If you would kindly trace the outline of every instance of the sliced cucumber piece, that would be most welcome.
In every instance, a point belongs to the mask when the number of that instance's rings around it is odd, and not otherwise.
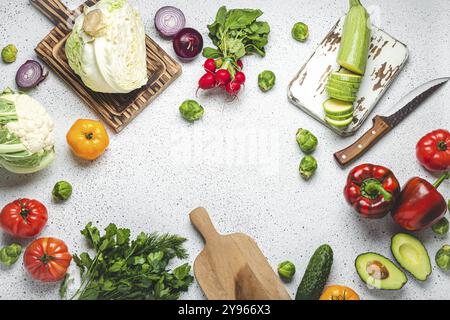
[[[323,107],[326,114],[329,115],[334,115],[339,116],[346,115],[353,112],[354,111],[353,104],[348,102],[343,101],[331,98],[330,98],[323,103]]]
[[[344,128],[351,124],[353,120],[353,117],[343,120],[335,120],[328,117],[325,117],[325,121],[331,125],[338,128]]]
[[[348,95],[343,93],[336,89],[327,87],[326,90],[327,94],[331,97],[336,99],[348,102],[354,102],[356,99],[356,94],[352,95]]]
[[[358,90],[353,88],[343,87],[337,87],[333,85],[328,83],[326,86],[326,89],[336,93],[337,94],[348,96],[356,96],[358,92]]]
[[[356,83],[361,83],[362,79],[363,78],[359,75],[353,74],[347,74],[340,72],[333,72],[330,76],[330,78],[342,81],[344,81]]]
[[[350,88],[354,89],[359,90],[360,86],[360,83],[344,81],[340,80],[332,79],[334,78],[329,78],[327,84],[332,85],[336,87],[343,87]]]

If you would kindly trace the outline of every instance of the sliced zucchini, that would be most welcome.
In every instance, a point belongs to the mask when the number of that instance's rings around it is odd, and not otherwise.
[[[334,120],[340,120],[338,121],[345,120],[351,118],[353,118],[354,114],[352,111],[351,113],[350,113],[343,115],[338,115],[326,114],[327,117]]]
[[[327,91],[331,91],[336,93],[337,94],[348,96],[356,96],[358,92],[358,90],[356,89],[345,87],[337,87],[331,84],[327,84],[326,87]]]
[[[325,119],[326,122],[335,127],[340,128],[344,128],[351,124],[353,120],[353,117],[343,120],[335,120],[330,118],[326,116]]]
[[[338,87],[345,87],[352,88],[358,90],[360,87],[360,83],[337,80],[330,77],[328,80],[327,84],[331,85]]]
[[[362,79],[363,78],[359,75],[353,74],[348,74],[340,72],[333,72],[330,76],[330,78],[342,81],[344,81],[356,83],[361,83]]]
[[[343,94],[343,93],[336,89],[327,87],[326,90],[327,94],[331,97],[336,99],[348,102],[354,102],[356,99],[356,94],[352,95]]]
[[[348,102],[343,101],[331,98],[330,98],[323,103],[323,107],[326,114],[328,115],[332,115],[339,116],[346,115],[353,112],[354,111],[353,104]]]

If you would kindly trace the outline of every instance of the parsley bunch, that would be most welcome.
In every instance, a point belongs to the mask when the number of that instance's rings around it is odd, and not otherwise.
[[[172,270],[167,269],[169,262],[174,258],[184,259],[188,256],[182,244],[187,240],[176,235],[165,234],[161,235],[154,233],[150,234],[140,233],[135,240],[130,241],[130,229],[118,228],[112,223],[105,229],[105,233],[102,237],[98,229],[89,223],[81,232],[95,251],[93,258],[86,251],[73,257],[76,264],[80,268],[81,278],[81,285],[72,298],[86,300],[98,299],[103,300],[136,300],[159,299],[178,299],[181,293],[187,290],[194,278],[190,275],[191,266],[186,263]],[[68,276],[62,284],[62,295],[64,295],[69,281]]]

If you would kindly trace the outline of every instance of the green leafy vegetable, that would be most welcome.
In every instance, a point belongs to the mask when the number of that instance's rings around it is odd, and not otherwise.
[[[316,159],[312,156],[308,155],[304,157],[303,157],[300,164],[299,169],[300,175],[301,175],[303,179],[308,180],[312,177],[317,169],[318,165]]]
[[[308,130],[300,128],[297,132],[296,137],[297,142],[300,148],[304,153],[309,154],[313,152],[316,148],[318,143],[318,141],[317,137]]]
[[[0,249],[0,263],[1,263],[6,266],[10,266],[17,262],[20,257],[22,250],[22,249],[21,245],[17,244],[10,244],[12,245]]]
[[[17,55],[18,50],[17,49],[13,44],[9,44],[3,48],[1,52],[2,60],[6,63],[12,63],[16,61]]]
[[[293,38],[298,41],[303,42],[304,42],[308,39],[309,35],[309,31],[308,27],[305,23],[299,22],[297,22],[293,27],[291,33]]]
[[[130,241],[130,230],[117,227],[111,223],[105,230],[105,234],[101,235],[98,229],[90,223],[81,232],[96,253],[93,257],[86,252],[73,256],[75,263],[79,267],[81,275],[81,285],[72,298],[87,300],[97,299],[104,300],[140,300],[163,299],[178,299],[181,293],[187,290],[193,279],[190,273],[191,266],[186,263],[172,270],[167,267],[173,258],[186,259],[187,253],[183,246],[186,239],[175,235],[166,234],[162,235],[154,233],[150,234],[140,233],[135,240]]]
[[[55,185],[52,191],[52,195],[54,200],[59,202],[60,201],[65,201],[69,199],[72,194],[72,186],[69,182],[65,181],[60,181],[55,184]]]
[[[274,87],[276,79],[276,78],[275,74],[271,71],[270,70],[266,70],[266,71],[261,72],[258,77],[258,85],[260,89],[264,92],[266,92],[270,90]]]
[[[443,218],[435,224],[432,227],[433,232],[439,235],[444,235],[448,233],[449,229],[449,223],[448,219],[444,217],[445,218]]]
[[[202,117],[204,113],[204,109],[199,103],[194,100],[186,100],[180,105],[179,110],[183,118],[191,122],[198,120]]]
[[[256,21],[264,13],[258,9],[235,9],[229,10],[223,5],[217,12],[215,20],[212,24],[208,25],[209,35],[213,43],[218,49],[210,48],[204,48],[203,52],[203,56],[207,58],[230,58],[236,61],[246,55],[255,53],[263,57],[265,56],[265,46],[268,42],[268,36],[270,32],[270,25],[266,22]]]
[[[69,285],[71,285],[74,281],[74,279],[68,274],[66,274],[63,281],[62,282],[59,291],[60,298],[63,299],[66,297]]]
[[[295,266],[292,262],[288,261],[283,261],[285,262],[280,263],[278,267],[278,273],[280,277],[284,280],[288,282],[291,281],[295,274],[296,270]]]
[[[437,265],[441,270],[446,271],[450,271],[450,247],[449,245],[445,245],[436,253],[435,260]]]

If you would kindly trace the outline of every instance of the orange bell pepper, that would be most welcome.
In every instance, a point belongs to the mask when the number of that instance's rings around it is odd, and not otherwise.
[[[68,143],[73,153],[78,157],[87,160],[94,160],[101,156],[109,145],[109,137],[104,125],[100,122],[95,120],[79,119],[72,126],[66,136]]]

